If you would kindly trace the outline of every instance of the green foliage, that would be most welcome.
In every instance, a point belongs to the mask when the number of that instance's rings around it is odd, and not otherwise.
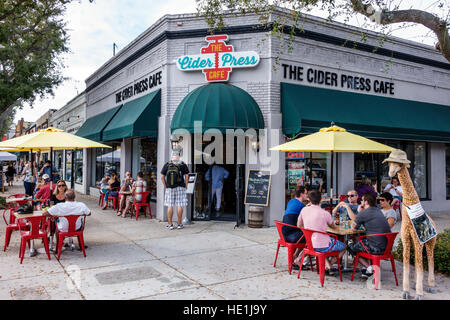
[[[449,275],[450,275],[450,229],[446,229],[442,233],[437,234],[436,244],[434,250],[434,257],[435,271]],[[403,259],[403,247],[401,239],[393,252],[395,259],[402,261]],[[426,250],[424,246],[423,255],[423,259],[424,269],[428,271],[428,263],[427,259]],[[414,265],[415,260],[415,256],[413,247],[411,246],[410,264]]]
[[[4,113],[7,109],[11,113],[11,105],[15,108],[21,107],[24,102],[32,105],[37,96],[43,97],[47,94],[53,94],[53,89],[64,80],[61,71],[63,64],[60,58],[61,54],[69,51],[66,24],[63,20],[66,5],[75,0],[0,0],[0,115],[5,119]]]

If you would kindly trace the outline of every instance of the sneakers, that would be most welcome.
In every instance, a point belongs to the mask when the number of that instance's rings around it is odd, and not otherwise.
[[[169,224],[171,225],[167,225],[166,228],[170,230],[172,230],[176,227],[173,226],[173,224]],[[184,228],[183,224],[179,224],[177,227],[177,229],[182,229]]]
[[[361,277],[367,279],[371,276],[373,275],[373,271],[372,266],[369,266],[367,269],[363,268],[361,272]]]

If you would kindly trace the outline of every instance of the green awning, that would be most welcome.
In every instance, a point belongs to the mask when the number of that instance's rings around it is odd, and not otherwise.
[[[103,141],[115,140],[130,137],[135,137],[139,136],[144,137],[157,137],[158,131],[158,119],[160,115],[161,103],[161,91],[159,88],[158,90],[129,102],[125,103],[119,112],[114,117],[104,129],[102,135]]]
[[[302,133],[309,134],[317,131],[321,128],[330,126],[331,121],[351,132],[370,138],[385,138],[406,140],[423,141],[450,142],[450,106],[377,96],[373,95],[349,92],[284,83],[281,83],[281,106],[283,133],[287,135]]]
[[[182,101],[179,105],[172,119],[171,126],[171,133],[178,129],[185,129],[193,134],[194,130],[194,121],[202,121],[202,132],[208,129],[218,129],[223,132],[227,129],[243,129],[244,131],[251,128],[256,129],[264,129],[264,119],[257,103],[246,91],[232,85],[223,83],[211,83],[198,88],[189,93]]]
[[[120,109],[122,105],[115,107],[95,116],[90,118],[86,120],[76,133],[76,135],[85,138],[100,142],[105,140],[102,137],[102,130],[107,126],[110,121]]]

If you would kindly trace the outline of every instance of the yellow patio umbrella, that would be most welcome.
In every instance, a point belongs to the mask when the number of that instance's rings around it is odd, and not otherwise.
[[[390,153],[394,148],[346,131],[345,129],[337,126],[332,121],[331,127],[319,129],[321,131],[294,140],[271,148],[269,150],[286,151],[322,152],[331,152],[331,183],[330,192],[331,200],[333,197],[333,157],[335,152],[350,152],[373,153]]]
[[[34,151],[50,151],[50,160],[53,166],[53,156],[52,154],[53,150],[81,149],[88,148],[111,148],[110,146],[91,140],[77,136],[56,128],[50,127],[51,128],[41,129],[36,132],[0,142],[0,149],[16,151],[30,151],[31,153]],[[33,160],[32,165],[33,167]]]

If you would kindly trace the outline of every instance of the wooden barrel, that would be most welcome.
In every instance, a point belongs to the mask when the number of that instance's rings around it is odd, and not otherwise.
[[[248,227],[253,228],[262,228],[263,224],[264,211],[264,207],[260,206],[249,206],[248,225]]]

